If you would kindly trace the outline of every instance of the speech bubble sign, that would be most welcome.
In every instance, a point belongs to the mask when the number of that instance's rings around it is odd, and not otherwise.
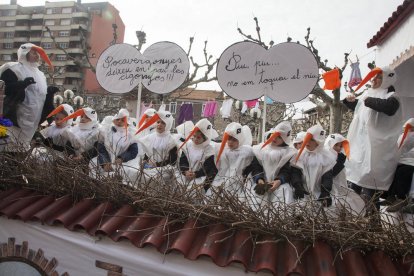
[[[310,50],[300,44],[287,42],[278,44],[267,50],[256,43],[250,42],[238,42],[228,47],[222,54],[217,65],[217,76],[219,85],[227,94],[236,99],[243,100],[250,100],[259,98],[265,95],[278,102],[287,103],[291,103],[299,101],[304,98],[312,91],[318,80],[318,75],[319,71],[317,62]]]
[[[127,44],[116,44],[109,47],[100,55],[96,67],[96,76],[99,83],[106,90],[113,93],[125,93],[130,91],[141,82],[149,90],[155,93],[162,94],[171,92],[177,88],[184,82],[188,75],[189,67],[189,60],[184,50],[176,44],[171,42],[158,42],[147,48],[142,55],[134,46]]]

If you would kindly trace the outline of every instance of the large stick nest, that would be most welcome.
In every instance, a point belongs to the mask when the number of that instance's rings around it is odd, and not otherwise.
[[[3,165],[0,170],[2,180],[0,186],[2,190],[17,186],[32,189],[42,193],[56,196],[71,195],[75,201],[87,198],[94,198],[98,202],[109,201],[119,206],[129,204],[135,207],[137,212],[148,211],[153,214],[170,217],[172,222],[185,222],[190,218],[195,219],[203,225],[222,223],[236,230],[241,229],[250,231],[254,243],[286,241],[293,245],[292,240],[299,240],[312,244],[317,240],[323,240],[338,250],[338,254],[351,249],[357,249],[363,252],[368,252],[374,250],[381,250],[394,257],[403,257],[413,253],[414,243],[414,236],[408,231],[406,223],[395,224],[396,217],[389,217],[376,211],[365,214],[357,214],[350,212],[347,206],[338,208],[334,216],[317,202],[311,201],[304,204],[292,204],[288,205],[280,203],[276,208],[265,204],[255,211],[248,205],[222,189],[216,189],[211,198],[206,202],[202,187],[179,185],[173,176],[168,182],[160,178],[149,181],[136,181],[127,185],[122,181],[122,177],[116,172],[111,176],[95,178],[90,177],[87,165],[49,153],[45,162],[41,162],[28,153],[20,153],[12,155],[0,154],[1,161]]]

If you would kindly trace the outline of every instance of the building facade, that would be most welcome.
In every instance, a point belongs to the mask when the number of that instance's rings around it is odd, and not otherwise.
[[[88,69],[89,63],[95,66],[101,53],[109,46],[114,43],[123,43],[125,27],[117,9],[108,2],[84,3],[80,1],[50,2],[46,1],[44,6],[33,6],[25,7],[18,5],[18,1],[11,0],[10,4],[0,5],[0,65],[17,59],[17,49],[22,43],[30,42],[40,46],[45,49],[55,67],[54,72],[48,72],[48,83],[60,86],[62,90],[69,89],[77,91],[81,94],[100,94],[104,92],[98,83],[92,70]]]

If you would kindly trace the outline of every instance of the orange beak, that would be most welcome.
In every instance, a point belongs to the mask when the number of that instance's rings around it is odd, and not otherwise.
[[[47,118],[49,118],[63,111],[64,109],[63,105],[60,105],[54,109],[48,116],[47,114]]]
[[[188,141],[195,133],[196,132],[200,130],[198,127],[194,127],[192,131],[189,134],[185,140],[179,148],[178,150],[180,150]]]
[[[138,124],[138,127],[141,127],[142,125],[149,116],[145,114],[144,113],[140,120]]]
[[[361,82],[354,91],[354,93],[358,90],[369,81],[375,76],[381,73],[382,73],[382,69],[377,67],[373,69],[367,74],[367,75]]]
[[[71,119],[73,119],[79,116],[85,115],[85,113],[83,109],[80,109],[76,111],[70,115],[62,119],[60,122],[64,122],[67,121]]]
[[[310,133],[306,133],[305,138],[304,136],[303,142],[298,154],[295,159],[295,162],[297,162],[304,149],[309,142],[313,137],[314,136]]]
[[[399,147],[400,149],[403,144],[408,134],[408,133],[413,127],[412,125],[407,123],[405,126],[404,131],[404,133],[400,143]]]
[[[146,122],[146,123],[141,126],[135,134],[137,134],[144,130],[155,123],[156,122],[160,119],[159,115],[157,114],[156,114],[150,118],[151,119]]]
[[[223,140],[222,140],[219,152],[217,158],[216,165],[217,165],[220,159],[225,146],[229,138],[229,137],[228,133],[225,132],[223,136]]]
[[[348,140],[344,140],[342,143],[342,144],[345,154],[346,155],[348,160],[349,160],[350,156],[350,145]]]
[[[42,59],[52,68],[53,68],[53,66],[48,56],[44,50],[44,49],[38,46],[34,46],[36,45],[32,46],[31,48],[36,50]]]
[[[262,146],[261,149],[262,149],[273,141],[275,138],[280,136],[280,132],[274,132],[267,140]]]

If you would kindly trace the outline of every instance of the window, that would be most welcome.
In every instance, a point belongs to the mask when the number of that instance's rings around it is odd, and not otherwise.
[[[71,19],[63,19],[60,21],[60,25],[63,25],[61,26],[66,25],[70,25],[71,23]]]
[[[45,32],[43,32],[43,37],[51,37],[51,33],[47,31]]]
[[[70,7],[65,7],[67,8],[62,8],[62,14],[68,14],[72,13],[72,8]]]
[[[67,59],[66,55],[56,55],[56,61],[66,61]]]
[[[46,14],[53,14],[53,9],[52,8],[48,8],[47,10],[46,8]]]
[[[4,49],[13,49],[13,43],[4,43],[3,46]]]
[[[13,38],[14,36],[14,32],[5,32],[4,35],[5,38]]]
[[[68,42],[61,42],[57,43],[57,46],[63,49],[64,49],[68,48],[69,44]]]
[[[11,27],[15,26],[15,21],[6,21],[6,25],[7,27]]]
[[[175,114],[176,114],[177,102],[171,102],[169,105],[169,109],[170,113]]]
[[[71,34],[70,33],[69,31],[59,31],[58,35],[60,36],[58,37],[67,37]]]
[[[52,47],[52,43],[48,42],[46,42],[42,43],[43,50],[44,49],[51,49]]]
[[[53,20],[45,20],[45,24],[46,26],[50,26],[55,25],[55,21]]]
[[[6,54],[4,54],[2,58],[3,61],[11,61],[12,59],[12,55]]]
[[[15,16],[16,14],[16,10],[3,10],[1,13],[2,16]]]

